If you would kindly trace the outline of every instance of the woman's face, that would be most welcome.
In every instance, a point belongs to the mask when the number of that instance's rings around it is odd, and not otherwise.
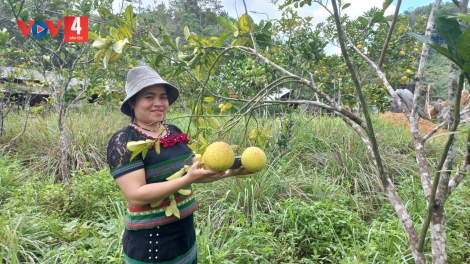
[[[166,90],[164,85],[155,85],[142,89],[136,96],[134,110],[135,119],[140,122],[147,124],[159,121],[163,121],[165,117],[169,107],[169,103]]]

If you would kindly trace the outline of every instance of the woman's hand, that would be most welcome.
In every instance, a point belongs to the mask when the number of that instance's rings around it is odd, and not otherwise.
[[[247,175],[251,174],[251,173],[243,168],[243,166],[240,167],[236,169],[229,169],[225,171],[225,177],[234,176],[240,176]]]
[[[192,182],[197,183],[208,183],[219,180],[224,178],[225,172],[221,172],[205,169],[203,167],[204,163],[202,162],[197,161],[192,164],[187,173],[184,177],[190,177]]]
[[[221,172],[205,169],[203,168],[204,162],[195,162],[189,169],[185,177],[192,177],[192,182],[197,183],[208,183],[223,179],[229,177],[234,176],[247,175],[251,173],[247,171],[242,167],[235,169],[229,169],[225,171]]]

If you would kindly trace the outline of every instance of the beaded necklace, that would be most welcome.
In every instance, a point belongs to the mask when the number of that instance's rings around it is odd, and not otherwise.
[[[143,130],[150,132],[157,133],[157,130],[160,131],[160,135],[165,129],[161,126],[163,126],[161,122],[160,123],[159,127],[157,128],[159,129],[148,129],[141,126],[135,122],[133,122],[131,123]],[[156,122],[152,122],[152,123],[147,124],[150,125]]]
[[[134,122],[131,122],[130,125],[134,127],[134,128],[142,134],[148,137],[156,139],[164,137],[162,136],[166,130],[168,134],[168,130],[165,125],[161,124],[158,129],[158,131],[156,130],[152,130],[146,129],[140,126]],[[158,135],[157,136],[153,136],[149,134],[148,135],[145,131],[156,133],[158,133]],[[139,130],[140,129],[142,130]]]

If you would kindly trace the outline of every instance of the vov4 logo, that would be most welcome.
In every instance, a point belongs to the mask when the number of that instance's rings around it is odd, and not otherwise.
[[[49,31],[51,35],[54,39],[63,23],[64,27],[64,42],[88,42],[88,17],[84,16],[66,16],[63,21],[61,20],[56,20],[56,24],[50,20],[40,21],[28,20],[28,27],[25,22],[21,20],[16,21],[25,39],[28,35],[30,31],[35,38],[42,38],[46,36]]]

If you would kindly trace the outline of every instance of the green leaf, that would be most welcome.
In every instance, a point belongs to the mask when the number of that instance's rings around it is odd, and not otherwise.
[[[160,137],[159,137],[156,142],[155,145],[155,150],[157,154],[160,154],[161,150],[160,152]]]
[[[210,42],[211,40],[210,46],[213,47],[222,47],[224,45],[223,40],[220,39],[220,38],[213,36],[211,37],[210,38]]]
[[[129,24],[132,24],[133,14],[133,9],[132,5],[128,5],[125,10],[124,15],[125,18]]]
[[[140,150],[141,152],[143,148],[147,146],[150,146],[148,145],[154,142],[150,139],[148,139],[146,140],[132,141],[128,142],[126,146],[128,150],[133,151]]]
[[[385,11],[390,6],[393,1],[394,0],[385,0],[383,4],[383,6],[382,10]]]
[[[131,162],[140,152],[141,154],[141,151],[140,151],[136,151],[132,152],[130,159]]]
[[[202,117],[198,117],[198,121],[199,127],[203,129],[207,128],[207,124],[206,123]]]
[[[145,147],[142,151],[142,157],[144,160],[147,154],[149,149],[149,147]]]
[[[223,41],[229,36],[231,35],[231,32],[224,32],[226,33],[222,33],[219,37],[220,40]]]
[[[211,103],[215,101],[215,97],[213,96],[207,96],[209,97],[204,97],[204,102]]]
[[[172,215],[173,215],[174,212],[172,207],[170,206],[167,206],[165,209],[165,215],[168,217]],[[170,204],[171,205],[171,201]]]
[[[178,193],[182,194],[183,195],[187,195],[191,194],[191,190],[184,189],[180,189],[179,191],[178,189]]]
[[[341,10],[343,10],[347,8],[352,4],[349,3],[344,4],[341,8]]]
[[[465,31],[457,40],[456,48],[458,53],[461,58],[468,62],[470,62],[470,27],[465,30]]]
[[[149,43],[154,49],[159,51],[163,50],[163,49],[160,44],[157,38],[156,39],[150,31],[148,34],[148,37],[151,42]]]
[[[196,64],[201,56],[202,55],[198,53],[198,54],[195,55],[187,64],[188,67],[193,68]]]
[[[133,35],[131,27],[125,24],[123,25],[122,25],[118,27],[118,31],[124,36],[129,39],[132,39]]]
[[[368,21],[366,18],[361,16],[362,17],[358,17],[358,19],[357,19],[360,24],[364,26],[367,26],[369,22]]]
[[[180,37],[176,37],[175,40],[175,44],[177,50],[179,47],[179,45]]]
[[[220,128],[221,125],[217,118],[213,116],[209,117],[208,120],[209,124],[212,128],[216,129]]]
[[[186,25],[184,28],[184,36],[186,41],[187,41],[190,35],[190,32],[188,27]]]
[[[186,171],[186,167],[183,167],[183,168],[176,172],[170,176],[165,179],[169,181],[171,180],[178,179],[176,178],[181,178],[184,174]]]
[[[177,50],[177,48],[175,44],[169,35],[163,35],[162,38],[164,43],[170,47],[174,50]]]
[[[409,34],[420,42],[427,44],[432,48],[455,63],[461,68],[463,67],[463,64],[461,60],[456,60],[452,53],[447,49],[438,45],[431,39],[422,35],[417,34],[413,32]]]
[[[173,215],[174,215],[178,218],[180,218],[180,214],[179,210],[177,206],[176,200],[174,198],[170,203],[170,207],[172,207]]]
[[[453,56],[454,60],[461,61],[460,57],[457,53],[457,40],[462,33],[460,26],[456,18],[448,18],[449,16],[441,11],[434,11],[435,19],[435,23],[437,27],[438,34],[446,41],[447,48]]]
[[[470,15],[461,13],[457,13],[457,16],[455,16],[459,19],[467,22],[470,23]]]
[[[72,232],[75,227],[76,229],[76,227],[78,223],[78,219],[75,219],[68,223],[64,225],[64,226],[63,230],[68,232]]]
[[[103,59],[104,68],[108,68],[107,67],[109,60],[110,57],[112,52],[113,52],[113,48],[111,45],[108,49],[107,47],[106,53],[105,51]]]
[[[110,62],[114,61],[118,59],[122,56],[122,53],[117,53],[113,51],[108,59],[108,62]]]
[[[123,49],[127,43],[129,43],[128,39],[126,38],[122,40],[120,40],[118,41],[113,44],[113,50],[117,53],[122,53]]]
[[[256,34],[255,37],[256,41],[260,46],[261,47],[265,47],[270,45],[271,43],[271,35],[267,35],[263,33],[264,34]]]
[[[99,38],[99,35],[91,31],[88,31],[88,39],[91,40],[95,40]]]
[[[157,53],[161,51],[162,50],[158,50],[153,46],[149,43],[145,41],[142,41],[143,45],[146,49],[144,49],[142,50],[143,54]]]
[[[238,38],[234,40],[231,44],[233,46],[243,46],[247,44],[248,43],[250,43],[250,38],[244,37],[240,38]]]
[[[110,29],[110,36],[113,40],[117,40],[116,41],[121,39],[122,37],[121,33],[116,28],[112,27]]]
[[[101,49],[103,50],[99,50],[95,53],[94,58],[94,60],[98,61],[103,55],[105,51],[106,50]]]
[[[104,49],[108,44],[110,42],[109,39],[105,38],[100,38],[96,39],[93,43],[92,46],[99,49]]]
[[[201,133],[199,135],[198,133],[198,138],[199,140],[203,145],[207,145],[208,143]]]
[[[173,194],[172,193],[169,197],[170,201],[170,205],[165,209],[165,215],[167,216],[171,216],[172,214],[179,218],[180,218],[180,216],[179,209],[178,209],[176,201]]]
[[[370,25],[374,25],[376,23],[385,22],[384,16],[382,15],[384,15],[384,11],[380,11],[376,13],[375,13],[370,22]]]
[[[469,74],[470,74],[470,63],[468,63],[464,65],[463,70]]]
[[[216,19],[218,23],[218,24],[227,29],[234,34],[235,37],[239,36],[238,35],[238,29],[231,20],[228,19],[224,17],[220,16]]]
[[[248,33],[250,32],[249,21],[249,16],[245,14],[241,16],[238,21],[239,29],[239,33],[242,34]]]
[[[153,202],[149,205],[152,207],[157,207],[162,204],[162,203],[164,199],[159,199],[161,200],[158,200],[154,202]]]

